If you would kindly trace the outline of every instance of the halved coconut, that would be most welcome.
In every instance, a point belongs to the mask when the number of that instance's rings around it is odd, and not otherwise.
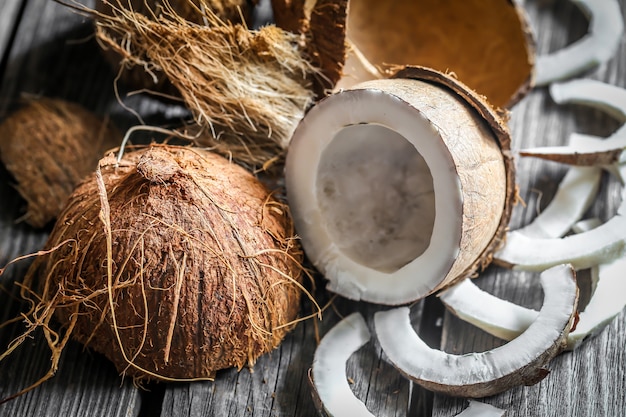
[[[313,364],[311,381],[313,388],[312,392],[314,401],[322,415],[351,417],[356,415],[365,417],[373,415],[354,394],[351,389],[346,374],[346,363],[350,356],[370,340],[370,333],[363,317],[360,313],[352,313],[337,324],[324,336],[315,352]]]
[[[538,56],[536,67],[536,86],[546,85],[552,82],[577,75],[610,59],[615,53],[619,46],[624,29],[624,25],[619,2],[615,0],[571,0],[589,19],[588,34],[581,39],[566,47],[551,54]]]
[[[375,329],[382,348],[393,365],[409,378],[428,389],[456,396],[473,397],[483,397],[495,394],[519,385],[530,385],[538,382],[550,372],[545,367],[552,358],[563,350],[567,335],[573,325],[578,299],[578,290],[571,266],[561,265],[550,269],[541,274],[541,283],[544,290],[544,301],[543,306],[536,319],[523,334],[506,344],[486,352],[455,355],[431,348],[421,340],[414,330],[409,319],[409,307],[401,307],[375,314]]]
[[[469,275],[490,261],[490,255],[498,245],[507,225],[515,192],[513,163],[508,152],[510,137],[504,123],[492,108],[458,81],[441,73],[426,68],[411,68],[397,74],[397,78],[367,82],[327,97],[308,113],[297,128],[288,151],[285,171],[287,195],[296,226],[308,257],[329,281],[330,290],[351,299],[394,305],[411,302]]]

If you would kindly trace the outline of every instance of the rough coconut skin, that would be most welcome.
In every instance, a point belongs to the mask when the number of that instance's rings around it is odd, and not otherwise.
[[[299,310],[301,250],[292,237],[291,222],[286,208],[274,199],[258,180],[242,168],[214,154],[197,149],[161,146],[129,153],[116,169],[114,160],[101,161],[101,189],[106,187],[106,197],[99,195],[97,175],[90,176],[74,192],[54,228],[46,248],[60,247],[48,255],[38,258],[31,268],[39,275],[42,303],[52,306],[58,320],[72,332],[72,337],[108,357],[121,373],[139,380],[169,379],[211,379],[218,369],[253,365],[258,356],[275,348],[287,333]],[[107,250],[107,236],[110,230],[111,254]],[[112,275],[106,273],[110,261]]]
[[[46,226],[61,212],[68,197],[79,182],[96,168],[98,161],[106,151],[119,145],[123,137],[112,124],[75,103],[53,98],[41,98],[30,101],[10,115],[0,126],[0,157],[17,182],[17,189],[28,205],[26,213],[22,219],[32,226],[39,228]]]

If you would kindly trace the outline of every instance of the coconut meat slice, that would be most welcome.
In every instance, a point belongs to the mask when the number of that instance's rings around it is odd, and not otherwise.
[[[350,356],[368,342],[371,338],[370,333],[363,317],[360,313],[353,313],[343,319],[328,331],[316,349],[312,366],[312,379],[314,400],[328,416],[373,416],[351,390],[346,373],[346,363]]]
[[[561,352],[575,316],[578,297],[578,290],[571,266],[559,265],[544,271],[540,278],[544,293],[543,306],[536,318],[523,334],[503,345],[485,352],[456,355],[430,348],[415,332],[410,322],[408,306],[375,313],[375,329],[382,348],[391,363],[407,377],[428,389],[452,395],[476,398],[493,395],[518,385],[527,385],[539,382],[549,372],[544,368],[552,358]]]
[[[440,301],[456,316],[465,321],[470,323],[492,335],[504,340],[511,340],[523,333],[536,319],[538,312],[532,309],[526,308],[495,296],[481,289],[470,279],[465,279],[439,294]]]
[[[562,49],[550,54],[538,56],[536,66],[536,78],[535,82],[537,86],[547,85],[555,81],[571,77],[609,60],[615,53],[619,45],[624,29],[624,25],[619,2],[615,0],[572,0],[590,20],[588,34],[578,41]]]
[[[561,181],[553,198],[540,214],[538,214],[532,222],[516,231],[529,237],[542,238],[560,237],[566,234],[579,219],[583,216],[595,199],[600,184],[601,174],[601,169],[597,167],[570,167]]]
[[[603,224],[591,230],[561,238],[555,237],[538,238],[528,236],[518,230],[507,233],[506,241],[503,247],[494,253],[494,262],[519,270],[540,271],[562,263],[569,263],[576,269],[588,268],[598,264],[612,261],[625,255],[626,251],[626,187],[622,187],[620,204],[615,215]],[[618,167],[620,177],[624,177],[626,173],[626,165],[619,165]]]
[[[473,400],[469,400],[469,406],[464,410],[460,413],[455,416],[460,417],[500,417],[505,415],[506,411],[488,404],[480,402]]]

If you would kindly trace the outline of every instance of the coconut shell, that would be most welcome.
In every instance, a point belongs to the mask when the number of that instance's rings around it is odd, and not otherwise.
[[[347,38],[369,63],[384,73],[390,66],[417,65],[455,74],[461,81],[499,107],[509,107],[521,99],[532,86],[534,74],[534,44],[528,21],[521,7],[511,0],[470,0],[466,1],[410,0],[386,1],[350,0],[347,19]],[[364,81],[359,74],[351,74],[352,66],[346,65],[345,75],[340,85],[347,86]]]
[[[505,169],[505,178],[493,178],[474,175],[468,175],[465,180],[474,182],[474,189],[490,189],[493,181],[502,181],[505,191],[505,199],[502,206],[497,208],[492,214],[500,219],[498,225],[492,236],[486,237],[488,242],[480,253],[475,252],[476,243],[473,228],[477,226],[471,222],[472,213],[464,213],[469,221],[461,242],[463,256],[459,256],[441,287],[447,287],[483,269],[492,262],[494,253],[503,245],[513,209],[518,197],[515,176],[515,161],[511,152],[511,134],[507,124],[509,114],[493,107],[484,97],[474,93],[469,87],[452,76],[429,68],[410,66],[394,74],[393,78],[407,78],[425,81],[459,96],[467,106],[471,107],[488,126],[500,150]],[[466,158],[461,154],[457,154],[461,164]],[[466,172],[472,172],[471,166],[466,166]]]
[[[139,380],[211,379],[219,369],[252,365],[259,356],[275,348],[289,330],[299,311],[301,250],[293,238],[289,213],[256,178],[239,166],[215,154],[199,149],[165,146],[154,147],[127,153],[117,168],[114,160],[101,160],[101,177],[96,173],[85,180],[70,197],[47,242],[47,248],[60,248],[36,260],[31,270],[43,283],[40,291],[43,302],[50,305],[61,323],[72,330],[72,337],[108,357],[121,373]]]
[[[208,8],[220,18],[226,21],[241,23],[243,18],[245,22],[250,23],[251,15],[251,10],[250,6],[256,3],[245,0],[101,0],[96,1],[95,12],[110,16],[114,13],[112,7],[138,12],[156,21],[164,10],[170,11],[184,19],[202,25],[204,16],[200,8],[202,6]],[[179,94],[177,89],[171,84],[163,73],[156,71],[151,75],[147,73],[145,68],[140,66],[128,66],[120,73],[122,82],[131,88],[139,90],[143,89],[177,97]],[[103,50],[105,58],[115,72],[119,73],[125,57],[124,51],[106,46]],[[119,34],[107,31],[109,36],[119,39]]]
[[[96,168],[98,161],[108,149],[118,146],[121,142],[123,136],[110,123],[77,104],[58,99],[43,98],[30,101],[24,106],[7,117],[0,126],[0,157],[17,182],[16,188],[27,203],[27,211],[23,218],[27,223],[35,227],[43,227],[55,218],[63,208],[68,197],[79,182]]]

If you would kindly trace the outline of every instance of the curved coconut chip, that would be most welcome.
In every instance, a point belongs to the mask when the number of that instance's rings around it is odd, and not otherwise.
[[[531,223],[517,230],[526,236],[536,238],[560,237],[566,234],[572,227],[585,213],[594,201],[600,185],[601,175],[601,169],[596,167],[571,167],[561,181],[553,198],[543,211],[537,215]]]
[[[501,417],[506,414],[506,410],[503,410],[488,404],[487,404],[473,400],[469,400],[469,404],[467,408],[456,416],[459,417]]]
[[[491,107],[456,80],[429,69],[413,68],[400,72],[395,79],[371,81],[327,97],[307,114],[297,129],[288,153],[285,174],[288,200],[307,255],[329,281],[328,289],[349,298],[394,305],[413,301],[472,273],[490,262],[489,254],[499,245],[509,218],[514,196],[514,168],[508,152],[510,137],[504,123]],[[455,140],[461,131],[465,141]],[[453,111],[457,117],[447,117]]]
[[[459,318],[491,334],[504,340],[511,340],[524,332],[537,317],[537,311],[526,308],[494,296],[480,289],[470,280],[465,280],[442,292],[439,296],[446,307]],[[626,306],[626,281],[622,275],[626,267],[626,258],[622,257],[612,261],[591,267],[592,286],[590,299],[584,311],[580,312],[575,329],[567,336],[567,349],[572,350],[581,345],[583,341],[598,334],[620,314]],[[573,228],[576,232],[582,233],[600,225],[599,219],[589,219],[576,224]]]
[[[560,50],[550,54],[537,56],[535,85],[541,86],[580,74],[584,71],[607,61],[614,55],[619,45],[624,29],[624,25],[619,2],[615,0],[571,0],[590,19],[588,34],[576,42]]]
[[[541,283],[544,290],[544,301],[543,306],[536,319],[521,335],[504,345],[485,352],[455,355],[431,348],[419,338],[412,327],[409,318],[409,307],[403,307],[375,313],[375,329],[382,348],[392,364],[406,376],[427,389],[451,395],[477,398],[493,395],[519,385],[530,385],[538,382],[550,372],[545,367],[552,358],[562,351],[568,333],[574,321],[578,297],[578,291],[572,269],[566,265],[560,265],[545,271],[541,275]]]
[[[370,340],[370,333],[363,317],[360,313],[353,313],[340,321],[323,337],[315,352],[313,361],[311,382],[313,387],[313,399],[321,414],[335,417],[344,416],[349,417],[357,415],[365,417],[374,415],[368,411],[363,402],[358,399],[351,390],[346,373],[346,363],[350,356]]]
[[[574,165],[610,165],[616,163],[623,162],[624,158],[623,150],[626,146],[626,127],[622,126],[605,140],[600,141],[593,137],[575,133],[571,135],[569,146],[542,147],[523,149],[519,151],[520,155],[536,157]],[[550,86],[550,93],[555,102],[560,104],[567,103],[582,104],[603,110],[621,122],[626,122],[626,90],[613,85],[590,79],[583,79],[562,83],[555,83]]]
[[[347,39],[350,46],[344,76],[337,85],[346,88],[358,83],[387,75],[390,68],[407,65],[417,65],[455,74],[462,81],[498,107],[510,107],[525,95],[532,85],[534,57],[534,46],[528,21],[522,8],[510,0],[467,0],[460,2],[443,2],[436,0],[421,0],[417,2],[409,0],[383,1],[367,0],[350,0],[347,19]],[[372,76],[371,71],[364,70],[363,62],[369,62],[373,67],[378,68],[379,76]]]

